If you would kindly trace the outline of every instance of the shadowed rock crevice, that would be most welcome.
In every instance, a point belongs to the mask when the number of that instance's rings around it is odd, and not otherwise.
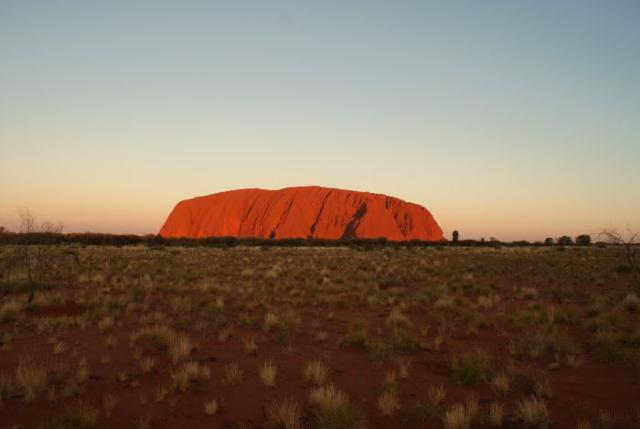
[[[367,206],[364,202],[358,209],[354,215],[352,219],[347,225],[341,238],[346,239],[353,239],[358,238],[356,232],[358,223],[359,223],[361,218],[365,215],[367,211]]]
[[[322,201],[320,209],[318,212],[314,222],[311,226],[310,231],[310,236],[314,236],[316,228],[321,217],[324,211],[326,203],[327,200],[332,193],[331,189],[329,192],[327,192]]]

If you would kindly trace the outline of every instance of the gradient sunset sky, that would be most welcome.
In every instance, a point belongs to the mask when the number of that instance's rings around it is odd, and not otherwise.
[[[457,228],[463,238],[538,239],[565,234],[592,233],[611,227],[640,229],[640,2],[636,1],[272,1],[0,1],[0,225],[16,229],[19,207],[28,207],[39,219],[64,222],[66,232],[156,233],[178,200],[236,188],[320,185],[388,194],[427,206],[449,236]]]

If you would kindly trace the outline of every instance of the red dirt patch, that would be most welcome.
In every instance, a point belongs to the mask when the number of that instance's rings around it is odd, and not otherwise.
[[[63,304],[54,304],[36,307],[29,310],[30,315],[37,317],[49,317],[72,316],[78,315],[84,311],[84,307],[72,301],[70,301]]]

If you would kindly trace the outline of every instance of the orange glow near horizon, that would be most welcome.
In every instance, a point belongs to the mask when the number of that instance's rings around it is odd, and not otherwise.
[[[28,207],[42,220],[63,221],[68,232],[157,233],[174,205],[180,200],[232,189],[258,187],[268,189],[312,185],[381,193],[425,206],[449,236],[457,229],[463,238],[495,237],[502,240],[541,240],[548,237],[594,233],[608,227],[640,229],[640,167],[640,72],[638,2],[596,2],[577,8],[572,2],[481,5],[452,2],[410,2],[403,7],[385,1],[364,7],[356,2],[337,6],[324,2],[257,2],[250,7],[237,2],[143,3],[121,7],[108,2],[3,2],[0,11],[0,225],[16,229],[18,207]]]

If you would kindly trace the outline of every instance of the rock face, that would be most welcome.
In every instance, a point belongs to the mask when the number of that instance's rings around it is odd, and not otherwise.
[[[230,236],[239,237],[274,238],[314,238],[319,239],[368,238],[372,239],[382,237],[396,241],[417,239],[422,240],[437,241],[443,238],[442,230],[428,210],[421,206],[392,197],[372,193],[310,186],[285,188],[279,190],[245,189],[228,191],[181,201],[175,206],[160,231],[162,237],[189,237],[193,238]]]

